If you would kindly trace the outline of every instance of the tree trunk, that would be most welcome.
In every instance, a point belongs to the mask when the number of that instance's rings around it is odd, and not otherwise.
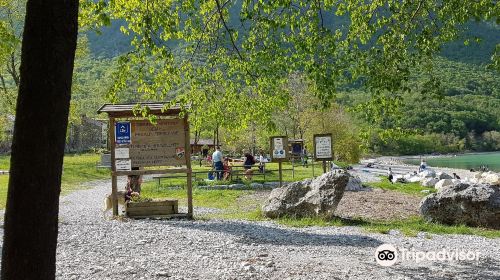
[[[23,38],[20,73],[20,82],[12,147],[9,184],[5,220],[1,273],[2,279],[54,279],[58,228],[58,210],[65,140],[68,118],[73,68],[77,37],[77,28],[78,0],[66,0],[40,1],[28,0],[27,4]]]

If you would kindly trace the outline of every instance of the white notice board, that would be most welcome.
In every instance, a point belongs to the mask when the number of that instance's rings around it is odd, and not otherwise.
[[[332,146],[332,138],[331,134],[319,134],[314,136],[315,158],[315,159],[322,160],[331,160],[333,159]]]
[[[130,158],[129,153],[129,148],[115,148],[115,158],[118,159],[126,159]]]
[[[283,145],[284,139],[282,138],[274,138],[273,141],[274,142],[273,157],[277,159],[282,159],[286,158],[286,153],[284,147],[284,143]]]
[[[116,159],[115,162],[115,166],[117,171],[130,171],[131,169],[131,160],[129,159]]]
[[[288,140],[286,136],[276,136],[270,138],[271,152],[271,158],[273,162],[276,161],[286,161],[288,157]]]

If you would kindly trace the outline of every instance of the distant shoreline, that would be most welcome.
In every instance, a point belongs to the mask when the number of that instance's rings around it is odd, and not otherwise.
[[[478,155],[489,154],[496,153],[500,153],[500,149],[499,151],[478,152],[455,153],[447,154],[433,154],[413,155],[409,155],[393,156],[403,159],[407,159],[434,158],[449,158],[457,156]],[[384,157],[388,157],[386,156],[381,156]]]

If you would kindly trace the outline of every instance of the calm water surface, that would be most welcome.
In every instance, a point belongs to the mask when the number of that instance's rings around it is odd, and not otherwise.
[[[442,167],[456,168],[463,169],[478,169],[482,165],[486,165],[491,170],[495,171],[500,172],[500,152],[493,152],[491,153],[486,153],[468,154],[462,155],[441,157],[431,158],[427,158],[427,162],[429,166]],[[413,160],[407,160],[406,162],[413,164],[420,164],[420,160],[417,159]]]

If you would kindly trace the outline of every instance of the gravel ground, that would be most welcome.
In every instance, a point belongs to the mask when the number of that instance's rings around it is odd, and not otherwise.
[[[61,199],[59,234],[57,257],[57,279],[500,279],[500,239],[489,239],[473,236],[445,235],[432,235],[430,240],[425,233],[414,237],[405,237],[395,232],[389,235],[367,233],[357,227],[314,227],[299,229],[284,227],[271,222],[257,222],[213,220],[207,221],[113,220],[105,219],[102,213],[103,199],[110,189],[110,181],[100,181],[93,184],[95,188],[75,192]],[[383,243],[390,243],[396,247],[423,251],[454,250],[480,251],[479,261],[426,261],[418,263],[414,261],[401,261],[390,267],[379,266],[375,261],[374,253],[376,248]],[[214,209],[195,208],[195,214],[205,213]]]

